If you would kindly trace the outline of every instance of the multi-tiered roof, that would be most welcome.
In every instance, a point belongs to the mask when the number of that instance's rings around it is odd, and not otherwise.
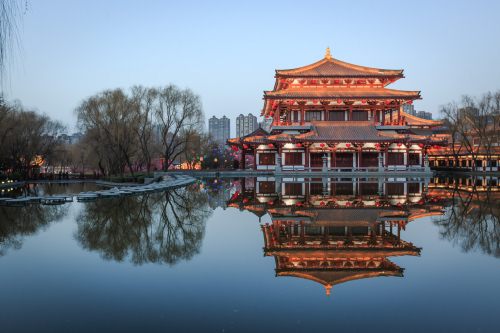
[[[316,104],[327,102],[334,105],[393,105],[412,102],[413,100],[420,99],[420,91],[408,91],[392,89],[387,89],[386,86],[404,77],[403,70],[383,69],[362,66],[349,63],[333,58],[328,47],[324,58],[312,64],[292,69],[276,70],[275,79],[275,85],[273,90],[264,92],[265,103],[263,111],[264,116],[270,116],[280,103],[291,105],[302,102],[309,104]]]

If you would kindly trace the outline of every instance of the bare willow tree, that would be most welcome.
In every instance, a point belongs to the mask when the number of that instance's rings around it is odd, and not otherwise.
[[[27,1],[11,0],[0,0],[0,83],[2,83],[7,60],[11,53],[14,45],[18,42],[18,26],[20,19],[23,5],[27,8]]]
[[[188,89],[181,90],[174,85],[169,85],[158,90],[158,96],[154,107],[155,119],[159,127],[160,136],[164,161],[163,167],[166,171],[178,156],[179,157],[186,149],[190,141],[195,140],[198,134],[203,131],[204,117],[200,97]]]
[[[104,174],[112,175],[117,174],[123,175],[127,168],[134,176],[134,171],[146,169],[149,174],[151,170],[153,157],[160,155],[166,160],[163,167],[167,169],[185,150],[194,151],[191,146],[199,144],[204,121],[200,98],[188,89],[182,90],[173,85],[162,88],[151,88],[136,86],[131,89],[129,93],[121,89],[107,90],[85,99],[76,109],[79,127],[85,133],[83,142],[91,145],[94,150],[94,154],[85,158],[94,160],[92,164]]]
[[[154,136],[154,125],[153,121],[154,115],[154,106],[158,93],[156,89],[147,88],[140,86],[136,86],[132,88],[131,95],[131,101],[133,109],[135,113],[136,125],[132,127],[135,133],[140,147],[139,154],[139,163],[141,166],[145,166],[148,173],[151,171],[152,159],[153,155],[156,151]]]
[[[7,170],[24,178],[30,177],[35,166],[34,162],[39,157],[46,161],[54,160],[61,144],[58,137],[65,129],[61,123],[52,120],[48,117],[37,113],[33,111],[26,110],[20,105],[13,106],[3,103],[0,107],[0,169]]]
[[[450,145],[455,162],[455,166],[458,166],[459,161],[458,157],[459,153],[463,146],[463,142],[460,138],[461,134],[460,130],[461,114],[460,108],[456,102],[452,102],[444,106],[442,106],[440,111],[443,116],[444,120],[444,124],[448,129],[450,136]]]
[[[493,149],[499,144],[500,134],[500,91],[493,93],[489,92],[483,95],[479,98],[475,98],[468,95],[463,95],[460,105],[454,102],[442,107],[441,112],[450,133],[452,143],[451,147],[455,158],[455,162],[458,163],[458,153],[462,148],[472,157],[472,170],[476,168],[477,157],[481,154],[487,155],[487,160],[491,160]]]
[[[90,97],[82,102],[76,110],[79,126],[87,134],[87,139],[94,147],[99,158],[99,164],[102,171],[111,174],[118,174],[123,175],[127,166],[133,176],[134,170],[133,166],[135,157],[137,150],[137,138],[134,127],[138,125],[137,114],[134,110],[133,104],[125,93],[120,89],[107,90]]]

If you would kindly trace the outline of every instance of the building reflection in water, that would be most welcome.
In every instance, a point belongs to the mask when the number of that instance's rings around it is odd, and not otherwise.
[[[251,183],[247,179],[240,182],[241,188],[233,194],[228,205],[251,211],[260,217],[267,213],[271,218],[271,223],[262,224],[264,240],[264,254],[275,258],[276,276],[288,276],[307,279],[323,284],[328,296],[333,286],[342,283],[353,280],[383,276],[403,276],[403,269],[388,258],[399,256],[420,256],[421,248],[402,239],[401,235],[407,224],[418,218],[426,216],[439,216],[444,213],[438,199],[427,195],[427,181],[420,179],[288,179],[280,180],[260,178]]]

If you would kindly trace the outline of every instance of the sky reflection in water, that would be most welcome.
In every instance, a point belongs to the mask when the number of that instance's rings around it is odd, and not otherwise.
[[[347,180],[336,181],[322,180],[276,183],[273,179],[211,180],[186,188],[159,194],[103,200],[85,204],[75,203],[63,206],[0,207],[0,281],[4,287],[0,303],[0,321],[4,332],[49,331],[182,331],[247,332],[336,330],[343,331],[396,331],[415,332],[449,330],[464,332],[497,330],[495,315],[500,311],[499,288],[500,269],[498,265],[500,234],[498,186],[484,187],[485,181],[451,185],[451,180],[427,183],[421,180],[380,182],[376,179],[359,181]],[[331,296],[324,295],[331,285]]]

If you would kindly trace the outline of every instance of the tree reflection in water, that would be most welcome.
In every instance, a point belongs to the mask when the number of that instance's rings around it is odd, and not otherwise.
[[[27,206],[19,207],[0,206],[0,256],[5,255],[9,249],[21,249],[25,237],[33,235],[40,230],[45,230],[51,223],[59,220],[66,215],[69,206],[52,206],[31,205]]]
[[[121,261],[128,259],[135,264],[156,263],[173,265],[181,260],[188,260],[200,251],[201,245],[205,230],[205,222],[213,212],[208,206],[208,198],[206,194],[200,191],[196,184],[189,187],[176,189],[162,193],[147,194],[142,196],[135,196],[101,200],[86,204],[77,219],[78,228],[75,236],[85,249],[99,251],[103,258]]]
[[[450,185],[448,189],[442,190],[447,202],[444,216],[434,219],[434,223],[439,226],[441,237],[459,246],[466,252],[478,250],[486,254],[499,258],[500,256],[500,194],[498,186],[493,187],[489,186],[472,186],[464,187],[455,183]]]

